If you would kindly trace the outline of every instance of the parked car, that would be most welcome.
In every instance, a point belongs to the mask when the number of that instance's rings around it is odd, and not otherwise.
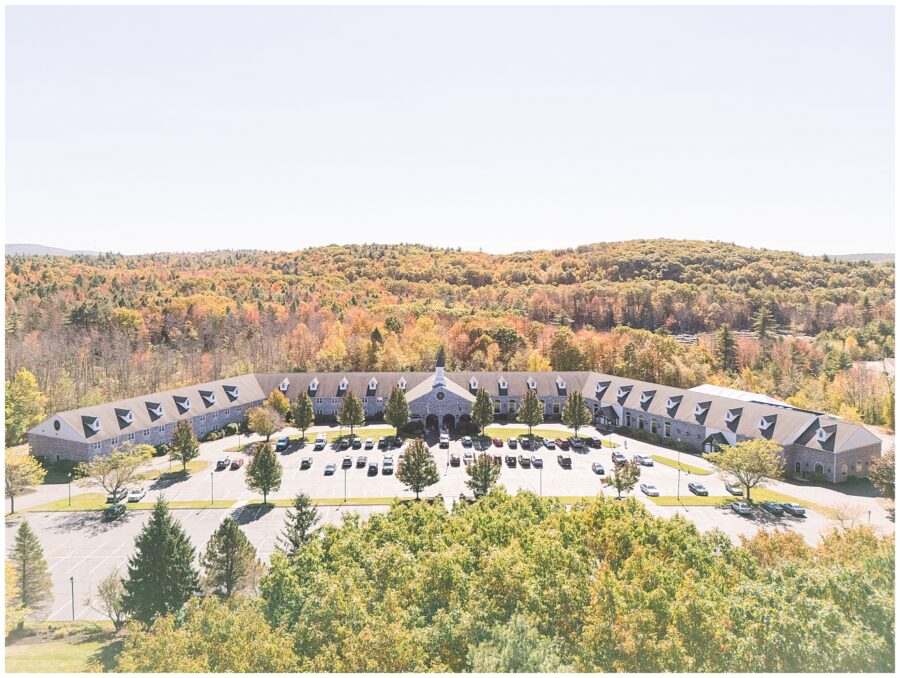
[[[572,437],[570,441],[573,450],[580,453],[586,450],[585,441],[580,438]]]
[[[494,437],[492,441],[493,445],[496,447],[502,448],[503,446],[503,440],[498,437]]]
[[[474,453],[470,451],[466,451],[463,455],[463,460],[466,465],[473,463],[475,459]]]
[[[473,443],[472,442],[472,438],[468,436],[465,436],[461,438],[461,443],[463,447],[471,447]]]
[[[352,449],[356,450],[361,449],[362,445],[362,441],[360,437],[355,435],[352,439]]]
[[[597,449],[602,447],[602,439],[597,436],[593,436],[588,439],[588,443],[590,447]]]
[[[356,467],[359,468],[365,468],[367,464],[367,457],[363,455],[357,457],[356,463]]]
[[[128,502],[139,502],[146,494],[146,489],[142,488],[134,488],[128,492],[127,499]]]
[[[557,457],[558,462],[561,467],[565,469],[572,469],[572,462],[571,457],[567,454],[559,454]]]
[[[311,468],[312,462],[313,462],[312,457],[304,457],[301,461],[300,469],[303,470]]]
[[[592,465],[592,471],[599,475],[605,475],[605,470],[603,466],[600,462],[594,462]]]
[[[394,465],[393,458],[389,456],[385,456],[382,463],[382,474],[393,474],[394,470]]]
[[[645,495],[650,496],[659,497],[659,491],[655,485],[647,483],[640,483],[640,489]]]
[[[277,440],[275,447],[275,451],[283,451],[287,450],[289,442],[287,437],[282,437]]]
[[[230,464],[230,459],[225,458],[217,461],[216,466],[216,471],[224,470],[228,468]]]
[[[348,456],[343,456],[341,468],[344,469],[351,468],[353,465],[352,457],[348,455]]]
[[[495,452],[492,456],[492,461],[493,463],[498,465],[502,464],[503,460],[503,454],[500,452]]]
[[[350,443],[349,439],[345,438],[341,438],[338,444],[338,449],[341,451],[349,449],[350,445]]]
[[[731,504],[731,507],[734,512],[742,516],[746,516],[752,514],[752,508],[748,503],[738,501]]]
[[[698,496],[707,496],[710,494],[705,486],[700,483],[690,482],[688,486],[689,491]]]
[[[243,466],[244,462],[244,458],[236,458],[232,461],[230,466],[231,470],[237,470]]]
[[[388,442],[386,437],[380,437],[377,444],[377,448],[379,449],[383,449],[387,448]]]
[[[743,496],[743,489],[740,485],[736,485],[731,483],[726,483],[725,487],[727,492],[735,496]]]
[[[517,449],[518,447],[518,443],[516,439],[512,437],[507,440],[507,444],[510,449]]]
[[[570,444],[568,440],[564,438],[557,438],[554,442],[559,449],[566,451],[570,450]]]
[[[778,503],[770,501],[765,501],[760,504],[761,508],[774,515],[779,517],[784,515],[785,512],[783,507]]]
[[[784,511],[790,515],[796,517],[805,517],[806,513],[805,508],[801,505],[791,502],[781,504]]]
[[[377,475],[378,473],[379,465],[377,460],[371,460],[368,465],[368,470],[367,472],[369,476]]]
[[[364,447],[365,450],[372,450],[374,447],[374,442],[373,438],[370,437],[365,440]]]
[[[106,503],[116,503],[126,498],[128,493],[125,488],[120,488],[120,489],[112,493],[107,494]]]
[[[330,463],[325,466],[324,473],[324,475],[333,475],[336,471],[336,466],[334,463]]]
[[[535,448],[533,445],[533,440],[525,435],[520,436],[518,441],[522,448],[528,450],[534,450]]]
[[[616,450],[614,450],[611,455],[613,463],[618,465],[626,463],[627,459],[623,453]]]
[[[103,512],[102,517],[103,521],[109,522],[115,520],[119,517],[124,514],[126,509],[124,504],[115,503],[111,506],[106,508]]]
[[[654,466],[654,461],[650,456],[638,454],[633,455],[633,460],[640,465],[650,467]]]
[[[505,461],[508,467],[512,468],[516,467],[517,461],[515,454],[507,454],[505,457]]]
[[[320,451],[325,449],[327,443],[327,439],[325,435],[320,433],[317,436],[314,442],[314,448],[313,446],[314,451]]]
[[[449,448],[450,441],[450,437],[448,433],[441,433],[439,441],[439,447],[443,449]]]
[[[450,456],[450,462],[451,466],[459,466],[460,464],[461,458],[459,454],[457,453],[451,453]]]
[[[540,456],[532,455],[531,458],[531,463],[533,468],[542,469],[543,467],[543,460]]]
[[[519,454],[518,461],[519,465],[523,468],[531,468],[531,462],[529,457],[523,454]]]

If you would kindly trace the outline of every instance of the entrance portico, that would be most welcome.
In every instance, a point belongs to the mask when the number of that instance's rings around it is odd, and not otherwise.
[[[435,429],[439,427],[451,429],[456,427],[462,416],[469,416],[475,399],[473,395],[463,388],[445,377],[443,364],[440,360],[433,376],[423,381],[407,393],[411,419],[421,421],[427,429]]]

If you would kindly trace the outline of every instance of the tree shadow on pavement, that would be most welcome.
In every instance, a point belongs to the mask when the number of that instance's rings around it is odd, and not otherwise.
[[[164,473],[152,481],[149,487],[150,490],[160,490],[168,488],[177,483],[185,481],[190,477],[189,473],[183,470]]]
[[[54,516],[50,526],[56,533],[67,533],[71,534],[73,530],[88,531],[91,536],[107,532],[123,524],[139,518],[136,511],[127,511],[115,520],[111,521],[103,521],[101,510],[96,511],[84,511],[60,512]]]
[[[273,504],[264,504],[259,503],[240,507],[231,512],[232,517],[238,525],[246,525],[256,521],[264,517],[275,508]]]
[[[877,498],[881,495],[868,478],[853,478],[841,483],[832,484],[830,483],[819,483],[811,481],[806,482],[790,477],[782,480],[783,483],[800,488],[819,487],[831,490],[848,496],[859,497]]]

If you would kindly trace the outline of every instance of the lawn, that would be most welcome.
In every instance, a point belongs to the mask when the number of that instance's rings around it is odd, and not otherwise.
[[[715,506],[743,500],[743,497],[731,496],[698,496],[691,494],[682,494],[680,499],[675,496],[647,497],[650,501],[661,506],[675,506],[679,505],[694,506]],[[821,513],[827,510],[825,506],[805,500],[798,499],[764,487],[751,488],[751,500],[757,504],[767,501],[771,501],[779,503],[796,503]]]
[[[73,495],[70,503],[68,497],[45,504],[29,508],[24,511],[31,512],[76,511],[98,510],[106,507],[106,493],[88,493]]]
[[[713,471],[681,462],[664,457],[657,455],[651,455],[651,457],[655,462],[678,469],[680,465],[681,470],[698,475],[711,475]]]
[[[51,484],[67,484],[70,480],[70,476],[79,462],[68,460],[61,460],[59,461],[45,465],[46,475],[42,484],[48,485]]]
[[[235,504],[235,500],[216,500],[212,503],[206,500],[194,500],[192,501],[173,501],[167,502],[167,506],[171,509],[186,509],[221,508],[230,508]],[[125,504],[128,510],[148,510],[154,508],[156,502],[137,502]]]
[[[355,505],[391,505],[401,500],[398,498],[387,497],[383,498],[375,497],[350,497],[346,501],[340,497],[335,498],[316,498],[310,499],[314,505],[326,506]],[[270,499],[266,502],[271,506],[280,507],[289,507],[293,505],[293,499]],[[245,508],[264,508],[263,502],[259,501],[251,504],[247,504]]]
[[[94,671],[100,668],[111,669],[112,653],[118,643],[114,638],[110,623],[91,623],[29,622],[26,627],[29,632],[37,631],[37,635],[18,640],[9,641],[5,648],[5,670],[9,673],[77,673]]]
[[[160,480],[175,479],[185,473],[180,463],[173,462],[173,466],[172,470],[166,469],[153,469],[136,475],[134,480],[137,482],[148,481],[160,479]],[[187,474],[190,475],[203,471],[209,466],[209,462],[202,460],[193,460],[187,463]]]
[[[528,428],[524,426],[502,426],[494,425],[485,427],[485,435],[491,438],[498,438],[506,440],[528,434]],[[539,427],[532,428],[532,435],[537,437],[554,439],[564,437],[568,438],[572,435],[571,431],[563,431],[554,429]],[[618,447],[618,444],[605,439],[601,438],[603,447],[613,448]],[[585,433],[583,429],[578,437],[585,438]]]

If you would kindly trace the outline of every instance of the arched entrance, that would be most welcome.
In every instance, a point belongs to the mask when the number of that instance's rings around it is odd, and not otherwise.
[[[425,420],[425,426],[426,430],[437,430],[439,421],[437,414],[428,414]]]
[[[814,467],[814,472],[818,474],[823,474],[824,476],[825,469],[822,463],[816,463]]]
[[[451,414],[446,414],[443,418],[442,424],[444,429],[451,430],[455,428],[455,417]]]

